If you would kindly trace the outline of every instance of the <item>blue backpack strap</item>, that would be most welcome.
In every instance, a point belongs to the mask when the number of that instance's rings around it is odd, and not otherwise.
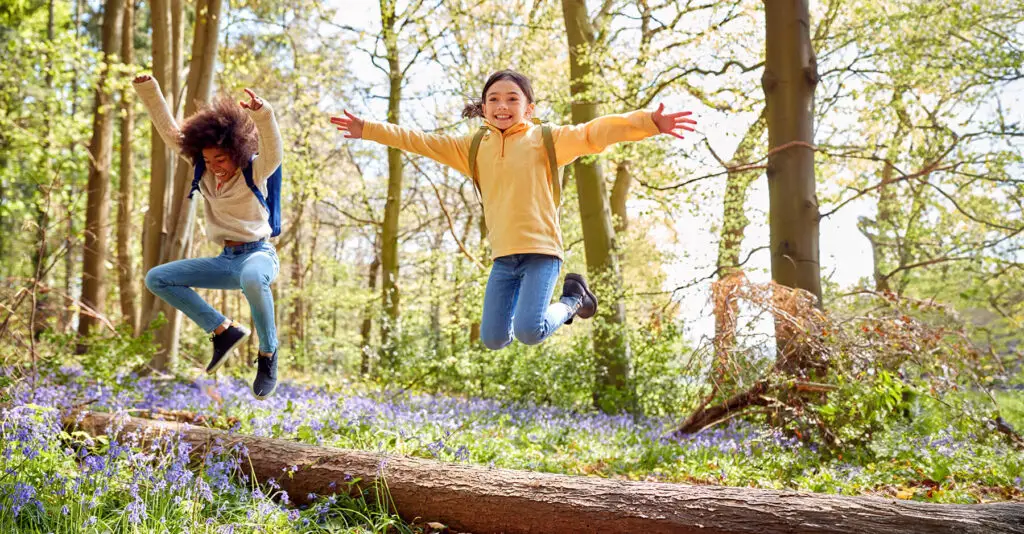
[[[200,182],[202,177],[206,170],[205,163],[201,158],[194,164],[194,175],[188,197],[190,199],[192,198],[194,193],[200,190]]]
[[[269,207],[265,198],[259,189],[255,184],[253,178],[253,170],[251,164],[243,168],[242,171],[247,185],[253,192],[262,206],[269,211]]]
[[[265,197],[256,185],[253,178],[253,169],[251,163],[242,169],[242,171],[247,185],[254,194],[261,205],[268,213],[268,223],[272,229],[271,237],[276,237],[280,235],[282,230],[281,201],[282,167],[278,166],[271,175],[267,177],[266,186],[269,195]]]

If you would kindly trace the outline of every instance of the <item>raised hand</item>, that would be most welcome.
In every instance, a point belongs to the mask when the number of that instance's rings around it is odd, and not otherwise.
[[[138,84],[142,83],[151,79],[152,79],[152,76],[145,74],[140,74],[133,79],[133,83]]]
[[[351,138],[358,139],[362,138],[362,133],[364,121],[346,110],[343,110],[344,117],[331,117],[330,122],[336,126],[339,131],[346,132],[345,138]]]
[[[263,100],[257,96],[255,94],[251,89],[245,88],[244,91],[248,94],[250,98],[250,102],[240,101],[240,105],[244,108],[254,111],[261,109],[263,106]]]
[[[665,106],[662,102],[656,111],[652,112],[652,119],[661,133],[672,135],[683,140],[683,135],[674,131],[678,129],[692,132],[696,130],[689,125],[695,125],[696,121],[687,117],[693,113],[688,111],[667,114],[663,114]]]

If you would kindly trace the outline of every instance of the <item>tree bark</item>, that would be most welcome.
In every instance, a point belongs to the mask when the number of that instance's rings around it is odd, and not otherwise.
[[[131,88],[127,88],[122,91],[121,109],[122,113],[121,133],[117,239],[118,280],[121,309],[124,321],[131,326],[132,332],[137,335],[139,331],[138,296],[136,288],[136,280],[130,248],[133,238],[133,231],[131,219],[134,200],[134,162],[133,151],[134,107]],[[122,34],[121,60],[129,66],[134,63],[134,0],[125,0],[125,7]]]
[[[819,215],[814,171],[813,122],[814,91],[818,80],[816,61],[810,39],[808,0],[765,0],[766,22],[766,61],[762,82],[766,100],[766,111],[769,140],[768,168],[770,245],[772,279],[780,285],[807,291],[817,299],[816,306],[821,306],[819,250]],[[792,328],[786,320],[775,317],[775,332],[778,358],[783,372],[794,373],[810,364],[815,357],[800,340],[802,333]]]
[[[430,325],[431,347],[434,352],[435,357],[439,357],[442,350],[441,305],[442,293],[450,294],[450,289],[441,287],[444,276],[444,259],[439,253],[442,249],[445,231],[443,227],[435,231],[432,256],[429,276],[430,284]]]
[[[171,155],[155,127],[151,125],[151,176],[148,197],[148,208],[144,216],[143,237],[143,276],[160,263],[166,231],[165,218],[171,160]],[[164,94],[165,99],[169,102],[174,100],[170,96],[171,82],[171,42],[169,30],[171,25],[171,18],[169,8],[169,0],[152,0],[150,4],[152,23],[152,40],[153,74]],[[143,319],[147,325],[155,316],[149,313],[155,309],[156,296],[147,289],[143,292],[142,305]]]
[[[391,147],[387,148],[389,176],[388,189],[383,222],[381,252],[382,270],[382,297],[384,313],[381,322],[381,368],[390,369],[395,365],[396,347],[400,316],[399,301],[399,291],[397,285],[399,271],[398,258],[399,213],[401,209],[401,201],[403,174],[401,151]],[[380,4],[384,42],[389,70],[389,90],[387,119],[389,123],[399,124],[403,72],[400,66],[396,24],[395,3],[381,0]]]
[[[894,92],[890,106],[895,111],[893,119],[896,127],[882,166],[878,192],[877,215],[874,221],[862,216],[859,227],[871,243],[873,260],[873,275],[876,291],[883,292],[891,291],[890,276],[884,273],[887,267],[897,269],[906,264],[909,256],[901,235],[900,221],[901,207],[907,199],[901,198],[894,182],[895,172],[894,162],[899,157],[908,120],[903,109],[902,97],[905,89],[898,88]]]
[[[616,173],[616,177],[613,185],[611,197],[611,208],[614,219],[614,230],[616,235],[624,233],[628,230],[628,223],[627,202],[633,179],[632,173],[630,168],[631,162],[627,160],[619,162],[617,166]]]
[[[480,249],[485,252],[482,256],[489,257],[488,243],[486,239],[487,230],[486,229],[486,221],[482,209],[480,209],[480,216],[478,224]],[[480,344],[481,336],[481,325],[482,317],[477,316],[471,323],[469,335],[470,345]]]
[[[372,346],[371,342],[373,311],[373,304],[371,300],[365,306],[363,312],[363,319],[360,330],[360,337],[361,343],[360,347],[361,357],[360,372],[364,377],[370,373],[370,365]],[[379,232],[375,235],[373,246],[373,258],[368,268],[368,288],[371,295],[376,291],[377,280],[379,271],[381,266],[381,257],[379,249],[381,241],[381,236]]]
[[[64,261],[64,295],[72,296],[72,281],[74,277],[74,268],[76,256],[75,250],[74,211],[74,202],[69,201],[66,205],[65,219],[66,223],[64,244],[65,248]],[[71,93],[71,116],[76,116],[79,104],[77,66],[72,68]],[[82,0],[74,0],[74,36],[76,40],[80,37],[82,6]],[[73,306],[65,305],[61,314],[61,332],[65,333],[69,330],[73,317]],[[73,182],[68,180],[66,194],[69,199],[77,198],[78,194]],[[67,148],[69,153],[73,158],[76,153],[77,144],[72,141]]]
[[[304,273],[304,263],[302,259],[302,237],[303,231],[302,218],[293,222],[295,229],[295,238],[292,243],[291,258],[292,262],[290,275],[291,279],[289,290],[292,295],[292,311],[290,317],[290,346],[293,352],[300,348],[305,346],[304,316],[306,312],[306,301],[303,295],[305,278]]]
[[[120,44],[121,20],[125,0],[105,0],[102,27],[102,51],[105,57],[97,82],[92,138],[90,144],[90,161],[88,182],[86,223],[83,256],[82,289],[81,302],[101,314],[105,310],[106,284],[107,237],[110,206],[109,189],[113,139],[113,105],[111,92],[107,86],[111,71],[111,64],[116,62]],[[87,336],[98,322],[98,318],[82,313],[79,319],[79,336]]]
[[[172,115],[176,116],[181,111],[182,85],[182,70],[184,63],[184,44],[185,8],[182,0],[169,0],[171,17],[170,41],[171,59],[171,71],[170,88],[173,98],[169,100],[172,106]],[[196,7],[202,7],[200,2]]]
[[[633,406],[633,394],[629,390],[629,346],[624,330],[626,319],[614,232],[605,181],[599,163],[592,158],[574,163],[588,272],[595,293],[602,304],[599,308],[595,328],[596,382],[593,397],[594,406],[608,413],[615,413]],[[571,93],[573,98],[571,110],[573,124],[581,124],[599,117],[598,105],[592,93],[593,63],[588,56],[595,42],[595,31],[589,20],[585,0],[561,0],[570,54]]]
[[[809,35],[809,17],[807,0],[766,0],[766,61],[762,82],[765,95],[769,138],[768,177],[770,208],[769,216],[772,278],[784,286],[803,289],[821,299],[818,238],[819,215],[814,171],[813,124],[814,91],[818,81],[816,62]]]
[[[169,421],[157,421],[89,412],[81,417],[69,416],[64,423],[96,435],[104,434],[114,421],[123,422],[122,434],[140,432],[149,440],[160,434],[176,434],[193,446],[192,453],[200,456],[212,445],[227,448],[238,442],[247,447],[253,476],[263,482],[273,477],[297,504],[308,503],[308,494],[328,495],[344,489],[347,478],[359,478],[358,488],[367,488],[379,479],[385,481],[393,509],[405,520],[438,521],[455,530],[484,534],[595,532],[612,533],[679,534],[869,532],[906,533],[1024,533],[1024,503],[965,505],[941,505],[867,497],[854,497],[718,486],[696,486],[538,473],[404,457],[310,445],[286,440],[233,434],[207,427]],[[298,466],[294,476],[281,476],[292,466]]]
[[[48,286],[52,286],[52,276],[43,274],[43,265],[49,255],[50,200],[54,184],[45,187],[45,202],[35,202],[36,236],[37,245],[33,250],[30,264],[34,267],[33,279]],[[43,293],[33,290],[33,309],[30,320],[30,329],[33,342],[38,339],[46,328],[48,316],[52,315],[52,301],[48,292]],[[47,5],[47,44],[52,44],[54,39],[55,15],[55,0],[48,0]],[[51,49],[45,53],[47,73],[45,77],[46,85],[52,92],[54,88],[53,75],[55,64]],[[51,122],[45,122],[43,126],[43,154],[50,154],[53,146]],[[48,99],[45,108],[47,116],[53,116],[56,111],[55,101]],[[0,257],[7,257],[4,250],[3,238],[0,236]],[[2,215],[0,215],[0,233],[6,233]],[[51,175],[51,165],[47,165],[47,170],[44,175]],[[0,188],[0,199],[5,196],[3,188]],[[40,184],[40,191],[44,187]],[[0,159],[6,161],[6,157]]]
[[[217,54],[221,0],[199,0],[196,9],[196,18],[183,116],[188,117],[197,111],[199,105],[210,101],[213,85],[213,69]],[[190,165],[177,165],[172,184],[171,216],[168,223],[169,235],[161,255],[161,264],[187,257],[195,216],[195,205],[198,197],[185,201],[192,178]],[[151,368],[165,371],[176,356],[180,330],[181,312],[162,302],[158,307],[165,312],[169,320],[157,335],[162,348],[151,361]]]

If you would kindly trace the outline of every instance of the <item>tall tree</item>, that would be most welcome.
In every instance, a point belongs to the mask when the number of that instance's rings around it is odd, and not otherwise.
[[[124,0],[106,0],[104,4],[101,47],[104,59],[95,94],[95,108],[92,139],[90,143],[90,164],[87,191],[87,206],[83,261],[81,302],[97,313],[103,313],[106,294],[106,255],[109,212],[109,189],[113,139],[113,115],[112,95],[109,87],[112,68],[116,60],[120,44],[121,24]],[[81,313],[79,323],[79,334],[86,337],[99,320],[91,313]]]
[[[394,364],[395,350],[395,334],[399,319],[399,296],[397,287],[398,271],[398,239],[403,173],[401,153],[398,149],[389,147],[387,151],[388,155],[388,186],[383,221],[381,251],[382,277],[382,298],[384,313],[381,322],[381,362],[384,367],[389,367]],[[404,72],[400,65],[396,2],[389,0],[380,0],[382,28],[382,37],[385,48],[389,84],[387,121],[393,124],[398,124],[400,119],[401,94]]]
[[[399,214],[402,208],[403,170],[402,154],[400,150],[388,147],[388,190],[385,204],[381,240],[381,286],[384,315],[381,321],[381,364],[385,369],[395,366],[396,346],[400,323],[400,294],[397,283],[399,274],[398,244],[399,240]],[[398,11],[398,2],[394,0],[379,0],[382,30],[378,39],[384,46],[384,56],[374,56],[386,62],[386,67],[373,63],[387,74],[389,84],[387,122],[399,125],[401,110],[402,90],[408,72],[422,53],[428,50],[437,35],[426,35],[421,42],[417,43],[411,57],[403,64],[401,39],[403,30],[419,31],[425,20],[438,6],[428,6],[424,0],[419,0],[409,3],[404,10]]]
[[[150,181],[148,199],[148,207],[144,217],[143,234],[143,274],[160,264],[161,254],[166,233],[165,219],[171,163],[171,155],[157,131],[155,126],[151,126]],[[171,68],[172,56],[170,31],[171,25],[170,5],[169,0],[151,0],[150,5],[152,25],[152,52],[153,74],[164,94],[165,100],[171,103]],[[155,316],[155,295],[146,289],[143,293],[142,305],[143,321],[148,324]]]
[[[172,103],[172,114],[176,115],[181,112],[182,86],[183,77],[181,72],[184,65],[184,31],[186,14],[183,0],[163,0],[169,3],[171,16],[170,21],[171,25],[170,30],[170,89],[173,99],[167,101]],[[177,162],[172,159],[172,168]]]
[[[821,291],[818,237],[819,213],[815,178],[813,136],[814,91],[818,81],[817,64],[810,38],[808,0],[765,0],[766,26],[766,60],[762,83],[766,99],[766,115],[769,141],[768,176],[771,267],[772,280],[784,286],[805,290],[814,295],[821,305]],[[799,350],[799,340],[783,320],[776,320],[776,340],[779,348],[778,359],[788,362]],[[801,364],[795,360],[782,366],[785,370]]]
[[[125,322],[131,325],[132,331],[137,333],[139,328],[139,317],[137,303],[136,277],[134,271],[130,245],[133,241],[132,216],[134,177],[133,135],[134,125],[134,102],[132,96],[133,90],[127,87],[122,90],[121,99],[121,120],[120,161],[117,236],[117,258],[119,294],[122,314]],[[134,63],[134,0],[125,0],[122,34],[121,59],[127,66]]]
[[[196,15],[184,112],[186,118],[197,111],[198,106],[211,100],[213,85],[213,69],[217,54],[221,0],[200,0],[196,7]],[[172,194],[168,239],[161,254],[161,263],[186,258],[192,237],[197,196],[190,200],[186,199],[191,179],[190,173],[191,165],[178,165],[173,179]],[[151,362],[151,368],[165,370],[173,360],[177,352],[180,329],[180,312],[166,304],[159,305],[170,319],[158,335],[162,349]]]
[[[598,319],[595,323],[596,384],[593,398],[595,406],[607,412],[618,411],[631,405],[633,396],[629,390],[629,346],[623,327],[626,321],[624,304],[621,300],[621,284],[613,225],[605,181],[600,164],[593,157],[574,162],[573,172],[576,179],[588,272],[603,305],[599,308]],[[562,4],[570,55],[571,92],[573,99],[571,109],[572,121],[578,125],[599,117],[598,103],[593,92],[593,79],[596,74],[591,56],[595,39],[595,32],[583,0],[563,0]]]

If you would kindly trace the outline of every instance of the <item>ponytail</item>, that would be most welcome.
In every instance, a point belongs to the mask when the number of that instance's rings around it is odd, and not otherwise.
[[[484,116],[483,109],[483,104],[482,100],[473,102],[467,103],[464,107],[461,114],[463,118],[471,118],[482,117]]]

